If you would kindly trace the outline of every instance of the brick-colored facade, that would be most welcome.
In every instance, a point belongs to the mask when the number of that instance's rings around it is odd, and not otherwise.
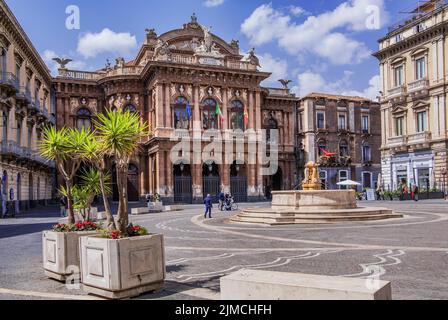
[[[301,99],[300,109],[298,113],[299,121],[299,140],[302,144],[305,154],[305,158],[319,163],[321,178],[328,189],[338,189],[337,183],[347,179],[356,181],[362,184],[358,189],[360,191],[366,188],[375,188],[381,168],[381,160],[379,151],[381,144],[381,120],[380,105],[364,98],[332,95],[320,93],[313,93]],[[331,154],[326,156],[325,151]]]

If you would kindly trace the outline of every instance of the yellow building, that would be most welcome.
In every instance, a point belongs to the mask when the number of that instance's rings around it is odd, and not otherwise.
[[[448,24],[448,2],[432,0],[424,3],[414,10],[408,18],[390,27],[387,35],[379,40],[379,51],[374,54],[380,62],[381,88],[382,148],[382,163],[383,183],[386,188],[395,189],[404,182],[408,185],[417,184],[421,189],[434,188],[445,189],[447,160],[447,100],[448,46],[446,31]]]
[[[1,179],[0,190],[2,202],[0,206],[0,217],[5,211],[5,207],[8,207],[9,213],[22,211],[39,204],[43,204],[52,197],[54,181],[54,163],[47,161],[38,155],[36,151],[43,127],[54,122],[50,72],[12,13],[3,0],[0,0],[0,146],[0,175]]]

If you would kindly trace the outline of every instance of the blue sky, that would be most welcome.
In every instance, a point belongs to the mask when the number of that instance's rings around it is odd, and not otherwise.
[[[92,70],[102,68],[108,58],[112,61],[119,56],[123,56],[128,60],[134,57],[145,37],[145,28],[155,28],[158,34],[180,27],[190,20],[191,13],[196,12],[201,24],[213,27],[213,33],[228,41],[238,38],[242,52],[254,46],[261,59],[263,70],[274,72],[273,78],[264,85],[279,86],[277,79],[286,78],[293,80],[293,90],[301,95],[314,91],[367,96],[373,98],[378,94],[378,62],[370,54],[378,49],[377,40],[387,33],[387,26],[404,16],[401,12],[416,5],[417,0],[279,0],[272,1],[252,0],[166,0],[162,1],[126,0],[91,1],[87,0],[5,0],[38,50],[53,70],[55,66],[50,59],[55,55],[71,58],[75,60],[68,68]],[[69,30],[65,27],[67,16],[66,7],[74,4],[80,8],[80,30]]]

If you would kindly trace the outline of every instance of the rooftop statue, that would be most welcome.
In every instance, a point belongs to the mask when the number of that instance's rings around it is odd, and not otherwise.
[[[66,59],[56,58],[51,59],[56,62],[60,65],[60,69],[66,69],[66,65],[74,60],[70,59]]]

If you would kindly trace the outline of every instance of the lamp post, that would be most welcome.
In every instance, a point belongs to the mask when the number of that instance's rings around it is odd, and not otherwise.
[[[443,188],[442,188],[443,190],[445,201],[447,197],[445,196],[447,195],[446,190],[446,181],[447,169],[445,168],[443,168],[441,173],[443,177]]]

